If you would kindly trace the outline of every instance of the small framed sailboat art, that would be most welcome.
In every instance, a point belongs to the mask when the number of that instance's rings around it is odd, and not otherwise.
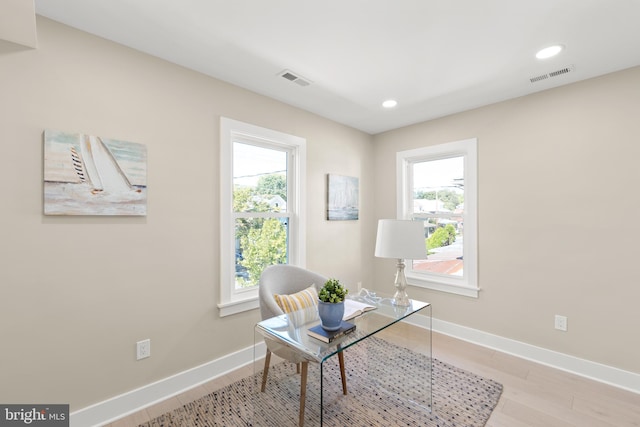
[[[44,133],[44,215],[107,215],[146,216],[147,188],[146,184],[147,164],[146,145],[78,133],[68,133],[46,129]]]
[[[333,174],[327,174],[327,220],[359,220],[359,179],[356,177],[352,177]]]

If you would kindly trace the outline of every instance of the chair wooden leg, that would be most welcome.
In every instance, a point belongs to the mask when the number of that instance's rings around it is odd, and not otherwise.
[[[345,395],[347,395],[347,385],[345,369],[344,354],[341,350],[338,354],[339,363],[340,367],[340,371],[342,383],[343,393]]]
[[[267,350],[265,358],[265,363],[263,371],[263,375],[261,388],[261,392],[265,391],[268,373],[271,355],[271,351]]]
[[[304,423],[304,416],[306,396],[307,374],[308,362],[301,362],[302,367],[301,368],[300,405],[299,416],[299,427],[303,427]]]
[[[296,363],[296,373],[299,374],[300,374],[300,363]]]

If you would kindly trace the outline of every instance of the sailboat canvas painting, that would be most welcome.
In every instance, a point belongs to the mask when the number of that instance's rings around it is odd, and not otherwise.
[[[359,179],[356,177],[352,177],[333,174],[327,174],[327,220],[359,220]]]
[[[142,144],[100,137],[93,135],[46,130],[44,136],[44,215],[117,215],[140,216],[146,215],[147,187],[146,183],[147,163],[147,155],[146,146]]]

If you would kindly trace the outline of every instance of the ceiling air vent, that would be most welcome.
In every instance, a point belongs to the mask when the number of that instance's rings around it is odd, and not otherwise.
[[[551,78],[567,74],[568,73],[573,72],[575,69],[574,65],[569,65],[569,66],[544,74],[530,78],[530,83],[534,83]]]
[[[283,70],[279,75],[284,78],[301,86],[307,86],[311,84],[311,83],[308,79],[304,78],[301,76],[296,74],[289,70]]]
[[[549,76],[548,74],[545,74],[531,78],[530,79],[531,83],[534,83],[549,78]]]

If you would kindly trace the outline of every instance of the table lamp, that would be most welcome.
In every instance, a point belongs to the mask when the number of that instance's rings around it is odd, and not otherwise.
[[[406,289],[407,284],[404,272],[404,259],[427,259],[426,244],[424,234],[424,226],[422,221],[386,219],[381,219],[378,223],[377,235],[375,253],[376,257],[397,259],[397,269],[395,279],[395,284],[396,290],[393,301],[394,305],[405,307],[411,305]]]

